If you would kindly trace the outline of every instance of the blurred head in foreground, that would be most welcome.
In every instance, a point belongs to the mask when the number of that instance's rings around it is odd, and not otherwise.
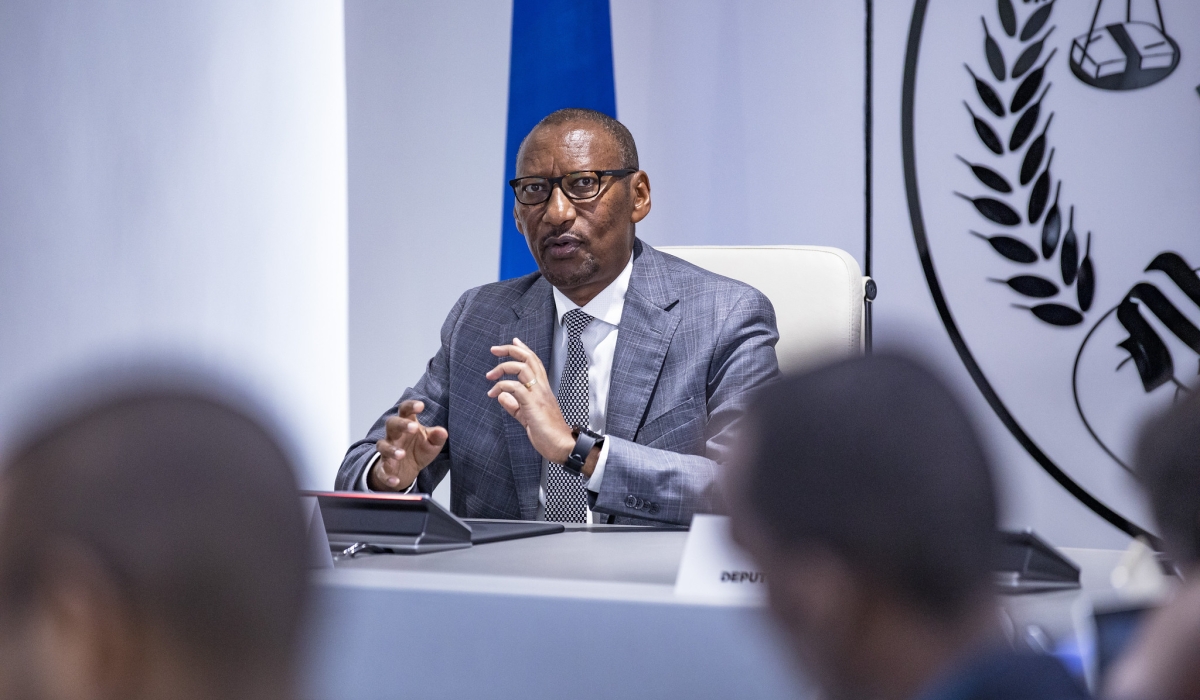
[[[1200,697],[1200,394],[1193,393],[1166,413],[1146,425],[1139,439],[1136,464],[1137,474],[1147,492],[1166,550],[1184,576],[1184,582],[1171,601],[1149,618],[1128,653],[1113,670],[1103,687],[1107,696],[1114,698],[1170,700]]]
[[[997,506],[989,464],[974,427],[955,398],[931,373],[908,360],[877,355],[848,360],[803,375],[787,377],[761,391],[752,410],[751,435],[744,462],[731,472],[734,537],[750,552],[766,574],[772,612],[787,634],[803,666],[830,697],[910,698],[991,638],[996,618],[991,590],[997,522]]]
[[[1194,393],[1145,426],[1139,438],[1136,465],[1138,477],[1146,491],[1153,509],[1167,553],[1183,572],[1195,575],[1200,564],[1200,393]]]
[[[290,460],[261,425],[239,410],[186,389],[161,388],[116,390],[31,432],[10,451],[0,472],[0,698],[282,698],[291,695],[293,663],[306,595],[305,529]]]

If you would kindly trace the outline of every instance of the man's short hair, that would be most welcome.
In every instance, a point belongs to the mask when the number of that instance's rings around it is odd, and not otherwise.
[[[599,111],[582,108],[565,108],[553,112],[545,117],[534,126],[522,141],[518,153],[522,150],[530,135],[542,127],[557,126],[569,123],[583,122],[595,126],[613,138],[617,145],[621,161],[619,168],[639,170],[639,161],[635,141],[627,127],[615,119]]]
[[[1145,426],[1140,435],[1136,456],[1136,472],[1148,494],[1163,539],[1169,553],[1179,564],[1191,566],[1200,563],[1200,393],[1192,392],[1183,400]]]
[[[761,391],[751,411],[752,440],[744,493],[749,506],[776,546],[795,550],[816,546],[832,552],[875,583],[934,614],[952,616],[966,607],[990,586],[996,542],[996,503],[990,465],[974,427],[956,398],[933,374],[913,362],[896,356],[877,355],[847,360],[802,375],[783,378]]]
[[[20,439],[0,475],[0,609],[11,621],[34,609],[40,594],[61,575],[56,563],[60,546],[81,547],[109,573],[132,612],[177,640],[199,669],[235,685],[249,674],[289,670],[298,643],[307,593],[306,530],[290,459],[259,421],[221,401],[181,389],[143,389],[110,391]]]

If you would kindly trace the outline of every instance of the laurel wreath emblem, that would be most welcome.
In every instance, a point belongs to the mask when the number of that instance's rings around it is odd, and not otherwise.
[[[1027,273],[989,281],[1004,284],[1023,297],[1047,302],[1012,305],[1031,312],[1038,320],[1058,327],[1081,325],[1095,298],[1096,277],[1091,255],[1091,231],[1082,244],[1075,228],[1075,207],[1069,206],[1065,234],[1063,230],[1062,180],[1053,178],[1051,167],[1056,153],[1047,140],[1054,115],[1052,111],[1042,121],[1043,103],[1053,84],[1044,81],[1046,68],[1058,49],[1053,49],[1042,59],[1045,43],[1056,27],[1046,28],[1057,0],[1034,0],[1041,6],[1028,15],[1021,27],[1012,0],[997,0],[997,16],[1004,35],[998,41],[981,15],[984,34],[983,53],[987,69],[976,70],[964,63],[979,103],[974,107],[963,101],[978,138],[989,153],[990,163],[975,162],[956,156],[990,192],[976,198],[955,191],[989,222],[1013,230],[1009,233],[985,234],[972,230],[968,232],[989,244],[994,251],[1011,263],[1032,267]],[[1041,243],[1035,247],[1018,234],[1021,227],[1031,228]],[[1009,55],[1016,55],[1010,70]],[[1068,291],[1074,287],[1073,302]]]

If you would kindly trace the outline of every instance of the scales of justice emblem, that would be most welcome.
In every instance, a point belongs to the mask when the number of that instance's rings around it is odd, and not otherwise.
[[[1200,8],[1175,4],[1166,13],[1191,14],[1169,32],[1161,0],[1076,2],[1069,0],[915,0],[906,53],[901,124],[906,191],[915,242],[934,302],[961,359],[1004,426],[1052,478],[1109,523],[1131,535],[1154,539],[1132,475],[1132,456],[1141,422],[1200,387],[1200,176],[1200,104],[1190,86],[1171,78],[1200,39]]]

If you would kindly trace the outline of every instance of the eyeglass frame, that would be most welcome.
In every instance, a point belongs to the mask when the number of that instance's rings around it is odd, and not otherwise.
[[[602,179],[605,176],[613,176],[621,178],[637,173],[639,169],[623,169],[599,170],[587,170],[573,171],[557,177],[529,176],[511,179],[508,183],[513,191],[516,202],[524,206],[538,206],[549,201],[554,188],[558,187],[565,197],[573,201],[586,201],[599,196],[603,192],[602,183],[595,194],[585,197],[572,197],[562,186],[562,182],[565,178],[583,173],[594,173]],[[530,179],[538,179],[546,181],[549,186],[545,200],[532,204],[521,203],[517,189],[519,182]]]

